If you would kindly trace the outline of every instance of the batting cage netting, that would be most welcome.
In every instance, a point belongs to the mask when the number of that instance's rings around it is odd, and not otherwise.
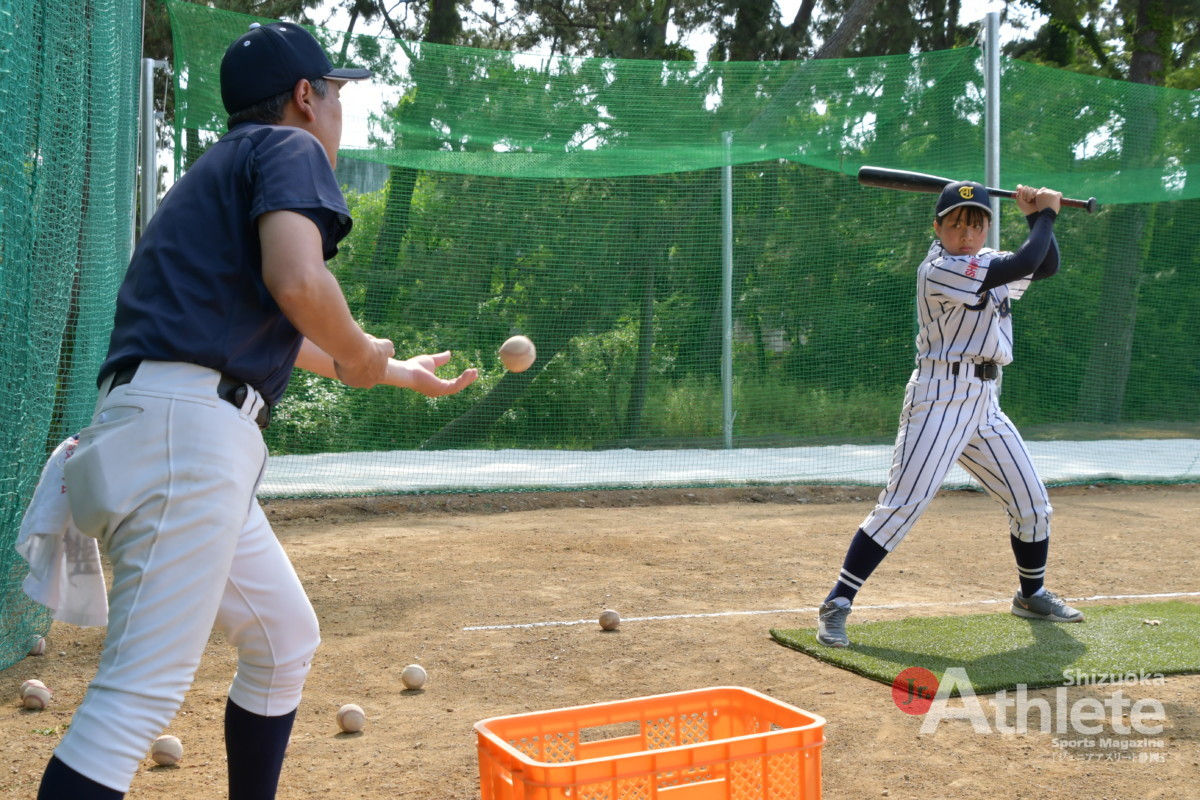
[[[0,351],[6,379],[0,393],[4,465],[0,471],[4,507],[0,523],[0,668],[24,656],[50,625],[49,614],[20,590],[28,567],[14,548],[22,517],[51,447],[89,421],[96,398],[95,374],[106,352],[116,289],[129,258],[133,239],[138,76],[136,67],[141,47],[142,0],[65,0],[48,4],[39,0],[6,0],[0,19],[0,303]]]
[[[981,51],[974,48],[883,58],[760,63],[655,62],[510,53],[401,41],[315,29],[334,61],[373,68],[376,78],[342,92],[345,128],[338,169],[356,224],[331,265],[368,332],[393,339],[400,355],[453,350],[446,376],[472,365],[483,375],[464,393],[435,400],[388,387],[363,392],[298,372],[265,435],[273,455],[261,494],[271,497],[458,491],[804,483],[883,484],[915,350],[914,272],[931,242],[934,196],[862,187],[854,177],[864,163],[983,181],[986,95]],[[1200,247],[1200,93],[1119,82],[1001,59],[1001,185],[1031,184],[1101,201],[1099,214],[1065,208],[1056,226],[1063,262],[1059,275],[1035,285],[1014,308],[1016,359],[1003,376],[1003,400],[1049,484],[1091,481],[1188,482],[1200,480]],[[17,13],[0,16],[6,56],[0,100],[0,181],[6,448],[1,665],[18,656],[49,622],[19,591],[25,564],[12,550],[20,520],[50,447],[88,421],[112,315],[112,301],[131,249],[140,2],[14,2]],[[227,45],[259,18],[168,0],[174,43],[174,171],[178,176],[225,130],[217,67]],[[536,342],[537,362],[522,374],[504,371],[495,350],[515,332]],[[1002,200],[1000,245],[1015,249],[1027,228],[1014,204]],[[965,473],[954,473],[947,485],[969,485]]]

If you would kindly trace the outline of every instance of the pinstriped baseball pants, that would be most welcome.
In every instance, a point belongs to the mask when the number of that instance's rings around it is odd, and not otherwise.
[[[908,382],[887,486],[860,528],[888,552],[899,544],[938,492],[951,466],[956,462],[1007,510],[1011,535],[1028,543],[1048,538],[1052,510],[1045,487],[1037,473],[1020,433],[999,407],[997,381],[983,381],[963,370],[960,375],[923,376],[918,368]]]

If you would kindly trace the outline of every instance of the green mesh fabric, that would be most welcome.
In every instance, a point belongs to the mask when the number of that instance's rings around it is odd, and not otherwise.
[[[22,658],[51,624],[47,610],[29,600],[20,587],[28,568],[14,548],[21,520],[50,449],[89,420],[95,400],[95,375],[106,349],[116,288],[131,253],[137,125],[137,62],[140,46],[141,0],[41,2],[37,0],[9,0],[0,15],[0,207],[0,346],[6,374],[0,405],[3,409],[0,542],[0,669]]]
[[[328,51],[348,63],[375,68],[377,78],[368,90],[350,86],[344,103],[348,124],[342,153],[374,162],[422,170],[520,178],[608,177],[696,171],[723,165],[784,159],[850,175],[866,163],[979,180],[983,172],[983,82],[980,50],[967,48],[910,56],[794,62],[706,64],[533,55],[393,40],[315,29]],[[1008,183],[1037,180],[1074,196],[1097,196],[1107,204],[1158,202],[1200,197],[1200,184],[1185,177],[1197,170],[1200,102],[1195,93],[1106,80],[1005,59],[1002,67],[1003,175]],[[226,45],[260,19],[170,0],[179,94],[176,123],[181,130],[223,132],[225,116],[220,100],[218,66]]]
[[[863,163],[981,181],[984,169],[982,57],[976,48],[895,57],[792,63],[680,63],[540,56],[407,42],[314,30],[336,62],[375,69],[376,79],[342,90],[345,124],[339,171],[357,222],[332,266],[364,326],[395,341],[400,354],[454,350],[447,373],[477,365],[483,377],[461,395],[433,400],[387,389],[361,393],[298,373],[266,436],[275,458],[262,492],[277,496],[375,492],[799,482],[883,483],[914,350],[914,271],[930,242],[933,196],[861,187],[853,177]],[[1064,260],[1059,276],[1035,286],[1016,307],[1016,362],[1004,375],[1005,408],[1030,440],[1046,444],[1047,481],[1195,479],[1200,455],[1196,301],[1200,299],[1200,257],[1193,242],[1200,217],[1200,100],[1195,93],[1134,85],[1004,60],[1002,64],[1002,182],[1053,186],[1071,197],[1100,199],[1100,214],[1065,209],[1056,228]],[[172,0],[180,168],[225,130],[215,76],[223,49],[256,19]],[[534,338],[540,358],[525,374],[504,373],[494,352],[515,331]],[[1018,246],[1027,228],[1013,203],[1003,202],[1001,245]],[[729,200],[732,325],[724,331],[725,200]],[[732,404],[723,402],[722,346],[729,337]],[[1061,455],[1052,447],[1069,441],[1087,446]],[[786,451],[804,464],[773,464]],[[650,457],[670,451],[674,467]]]

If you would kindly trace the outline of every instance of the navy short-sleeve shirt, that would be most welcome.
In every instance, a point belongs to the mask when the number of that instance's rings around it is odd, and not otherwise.
[[[263,279],[258,219],[267,212],[292,209],[312,219],[321,231],[325,259],[335,256],[338,242],[351,230],[349,212],[324,149],[314,135],[294,127],[250,123],[238,125],[212,146],[167,193],[136,247],[118,296],[108,355],[98,378],[140,360],[188,362],[218,370],[257,388],[269,404],[277,403],[286,389],[302,339],[271,296]]]

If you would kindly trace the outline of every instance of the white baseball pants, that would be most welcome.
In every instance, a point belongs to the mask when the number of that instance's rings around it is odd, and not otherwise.
[[[1048,538],[1052,509],[1045,486],[1037,473],[1020,433],[999,407],[997,381],[982,381],[964,369],[961,375],[922,377],[919,368],[908,381],[888,483],[860,528],[888,552],[899,544],[938,492],[951,466],[957,462],[991,497],[1004,506],[1009,518],[1011,535],[1027,543]]]
[[[266,464],[267,452],[254,418],[263,400],[253,391],[240,409],[217,397],[218,372],[191,364],[143,361],[131,383],[101,393],[92,425],[81,432],[79,446],[65,468],[68,498],[76,526],[99,539],[111,562],[110,620],[98,671],[55,754],[72,769],[115,790],[126,791],[153,739],[161,734],[176,714],[191,684],[214,625],[238,650],[238,668],[228,693],[231,700],[249,712],[274,717],[296,709],[319,637],[317,619],[301,583],[254,496]]]

